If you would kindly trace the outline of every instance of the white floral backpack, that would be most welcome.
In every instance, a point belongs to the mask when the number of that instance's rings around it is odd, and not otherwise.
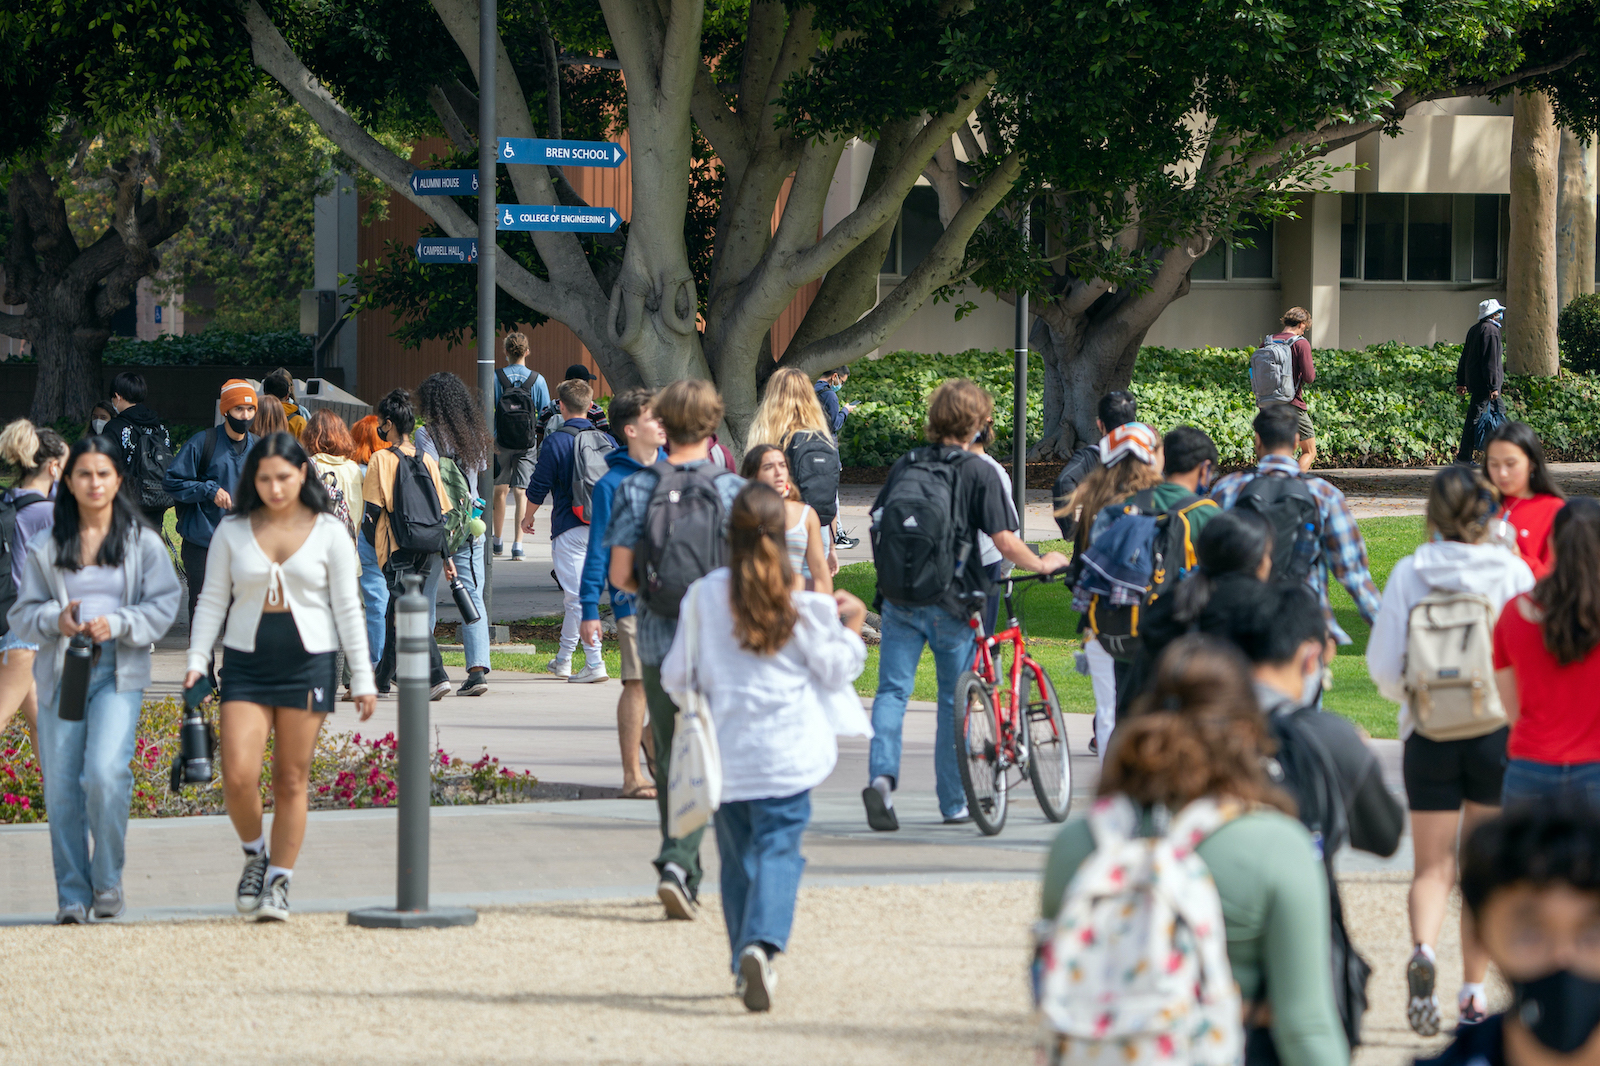
[[[1140,837],[1138,808],[1123,795],[1099,799],[1088,817],[1097,850],[1083,862],[1067,889],[1055,924],[1041,923],[1035,964],[1036,996],[1051,1063],[1132,1066],[1145,1063],[1180,1063],[1198,1066],[1232,1066],[1243,1061],[1243,1032],[1240,995],[1228,962],[1221,902],[1209,871],[1195,850],[1201,841],[1245,810],[1242,805],[1201,798],[1170,817],[1163,807],[1156,810],[1157,837]]]

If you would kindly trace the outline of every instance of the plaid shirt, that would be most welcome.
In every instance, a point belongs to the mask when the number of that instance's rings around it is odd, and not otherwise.
[[[1351,643],[1351,639],[1338,624],[1330,607],[1327,590],[1329,570],[1349,592],[1364,620],[1370,625],[1376,618],[1381,602],[1381,597],[1371,578],[1365,544],[1342,492],[1324,479],[1310,476],[1304,480],[1318,504],[1323,530],[1323,550],[1316,567],[1307,577],[1307,583],[1319,597],[1332,635],[1341,644]],[[1259,474],[1276,473],[1299,476],[1299,465],[1291,456],[1269,455],[1262,458],[1256,471],[1244,471],[1227,475],[1214,486],[1211,495],[1223,509],[1231,508],[1246,484]]]

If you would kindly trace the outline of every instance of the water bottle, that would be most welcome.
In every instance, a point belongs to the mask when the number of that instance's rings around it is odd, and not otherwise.
[[[1310,573],[1317,550],[1315,526],[1308,522],[1295,540],[1294,554],[1297,565],[1297,570]]]
[[[86,706],[92,663],[93,642],[87,633],[81,632],[71,638],[64,660],[58,691],[58,715],[64,721],[80,722],[85,718]]]
[[[449,585],[455,604],[465,624],[472,625],[479,621],[481,616],[463,579],[458,575]]]
[[[213,744],[210,732],[199,708],[193,707],[186,710],[180,732],[180,754],[183,761],[183,780],[189,783],[210,783],[213,771]]]

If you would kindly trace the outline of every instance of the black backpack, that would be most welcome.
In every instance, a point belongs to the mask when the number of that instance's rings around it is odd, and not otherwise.
[[[689,468],[677,467],[663,460],[652,465],[659,479],[647,506],[642,538],[635,547],[635,567],[641,600],[655,615],[677,619],[682,599],[690,584],[726,563],[725,529],[726,511],[714,480],[727,472],[712,462]]]
[[[446,546],[448,533],[433,475],[427,467],[422,452],[408,455],[394,449],[398,461],[393,488],[390,526],[397,550],[424,555],[440,554]]]
[[[1321,557],[1323,527],[1319,505],[1303,475],[1260,474],[1246,484],[1235,501],[1235,507],[1256,512],[1267,518],[1273,527],[1272,580],[1304,582]]]
[[[785,455],[791,475],[803,501],[817,512],[821,525],[825,527],[832,523],[836,517],[841,465],[838,449],[829,435],[803,429],[791,435],[785,447]]]
[[[496,401],[494,421],[496,443],[503,449],[514,451],[527,451],[535,446],[535,413],[533,396],[528,386],[532,379],[531,374],[518,383],[512,383],[504,368],[496,369],[496,376],[501,386],[501,393]]]
[[[172,464],[174,457],[165,428],[161,426],[159,436],[156,428],[129,425],[132,437],[128,481],[134,498],[142,509],[147,511],[164,510],[173,506],[174,500],[164,487],[163,480],[168,467]]]
[[[1334,854],[1349,840],[1349,826],[1345,799],[1334,760],[1306,717],[1324,712],[1310,706],[1287,714],[1268,714],[1269,726],[1278,746],[1275,755],[1281,777],[1276,782],[1296,799],[1299,817],[1320,849],[1329,892],[1332,976],[1336,1003],[1351,1048],[1360,1044],[1361,1022],[1368,1004],[1366,989],[1372,969],[1358,953],[1346,930],[1333,862]]]
[[[870,535],[879,591],[886,600],[904,607],[931,605],[942,600],[961,572],[974,545],[956,506],[956,487],[960,465],[972,457],[957,448],[921,447],[909,452],[904,466],[892,475],[873,514]]]
[[[12,566],[17,517],[19,511],[31,504],[44,501],[46,497],[37,493],[13,493],[8,491],[0,495],[0,636],[10,631],[6,616],[18,597],[18,589],[13,579]]]

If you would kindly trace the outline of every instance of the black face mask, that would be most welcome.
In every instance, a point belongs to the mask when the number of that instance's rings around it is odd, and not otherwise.
[[[254,416],[249,419],[240,419],[235,417],[230,414],[224,416],[229,428],[235,433],[240,434],[244,434],[248,432],[252,425]]]
[[[1577,976],[1569,971],[1561,970],[1530,982],[1511,982],[1513,997],[1512,1013],[1518,1017],[1541,1045],[1561,1054],[1571,1054],[1583,1046],[1600,1024],[1600,982]]]

